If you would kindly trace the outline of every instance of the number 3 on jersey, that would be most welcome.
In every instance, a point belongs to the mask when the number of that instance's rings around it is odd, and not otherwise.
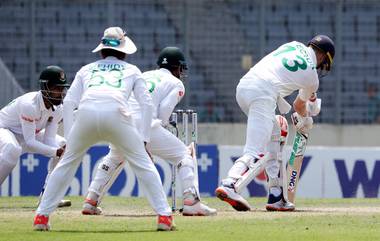
[[[152,77],[146,80],[146,82],[147,88],[150,93],[151,93],[155,90],[156,86],[159,82],[161,82],[160,78],[156,77]]]
[[[289,59],[285,57],[282,58],[282,63],[285,68],[292,72],[294,72],[298,71],[298,69],[304,70],[307,69],[307,64],[306,60],[302,57],[298,55],[294,56],[298,59]],[[295,47],[287,45],[286,44],[283,48],[274,54],[275,57],[288,52],[295,51],[296,49]],[[291,65],[288,64],[291,63]]]
[[[122,84],[123,72],[117,69],[112,69],[108,71],[104,71],[96,69],[95,68],[92,72],[92,73],[88,87],[106,86],[114,88],[120,88]]]

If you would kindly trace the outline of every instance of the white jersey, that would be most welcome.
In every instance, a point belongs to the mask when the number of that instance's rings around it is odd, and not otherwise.
[[[96,110],[101,106],[101,108],[113,109],[117,109],[125,111],[125,113],[129,113],[127,102],[132,92],[141,106],[143,119],[142,130],[142,136],[144,141],[149,141],[152,102],[144,80],[139,69],[135,66],[126,62],[113,57],[108,57],[87,65],[81,68],[76,75],[74,80],[64,100],[64,111],[65,137],[68,133],[72,125],[72,112],[74,108],[78,107],[78,109],[84,108]]]
[[[46,109],[41,92],[29,92],[15,99],[6,106],[0,111],[0,128],[8,129],[15,134],[17,138],[22,138],[25,142],[29,149],[33,150],[35,152],[51,157],[56,155],[56,146],[55,139],[57,132],[58,124],[62,119],[62,107],[61,105],[54,108]],[[36,134],[42,130],[44,130],[44,143],[40,142],[36,140]]]
[[[154,125],[158,122],[162,122],[163,126],[164,125],[168,124],[170,116],[174,109],[176,105],[180,102],[183,97],[185,93],[185,89],[183,84],[181,80],[172,75],[170,71],[164,68],[160,68],[160,69],[149,71],[143,73],[143,77],[147,84],[148,89],[151,94],[153,102],[153,121],[152,125]],[[139,104],[132,95],[128,102],[133,115],[136,122],[139,122],[141,110]]]
[[[289,95],[294,91],[299,90],[300,98],[306,101],[311,97],[312,93],[317,91],[319,84],[318,75],[316,69],[316,56],[313,49],[297,41],[293,41],[285,44],[280,47],[266,56],[255,65],[251,69],[240,81],[239,85],[248,89],[257,85],[253,79],[260,79],[268,82],[273,86],[280,97],[285,97]]]

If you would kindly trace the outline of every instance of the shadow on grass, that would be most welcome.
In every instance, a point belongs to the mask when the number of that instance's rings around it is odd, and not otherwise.
[[[2,206],[4,207],[0,207],[0,210],[7,210],[5,211],[14,210],[26,210],[30,211],[28,210],[34,211],[36,210],[36,206],[23,206],[19,207],[9,206]]]
[[[138,218],[155,217],[157,217],[157,215],[153,214],[105,214],[102,216],[107,217],[121,217]]]
[[[127,233],[143,233],[158,232],[158,231],[150,229],[145,229],[147,230],[52,230],[48,232],[59,233],[90,233],[88,234],[97,233],[108,234]]]
[[[242,213],[240,214],[249,213],[286,213],[290,213],[288,214],[295,213],[320,213],[321,211],[322,210],[304,209],[298,209],[291,211],[268,211],[264,209],[254,209],[250,211],[237,212],[239,211],[231,210],[223,210],[219,212],[222,213],[235,213],[237,214]],[[325,212],[335,212],[333,211],[322,211]]]

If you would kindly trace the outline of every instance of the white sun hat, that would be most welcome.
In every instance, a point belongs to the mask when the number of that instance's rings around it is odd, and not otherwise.
[[[104,34],[99,45],[92,51],[94,53],[99,51],[103,49],[113,49],[122,52],[126,54],[132,54],[136,52],[137,48],[136,46],[130,38],[125,35],[125,31],[122,28],[118,27],[108,27],[104,32]]]

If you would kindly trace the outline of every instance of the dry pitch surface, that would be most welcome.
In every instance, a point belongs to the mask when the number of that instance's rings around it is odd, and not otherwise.
[[[252,198],[249,201],[254,208],[252,212],[236,212],[226,204],[214,198],[204,199],[209,205],[218,209],[218,215],[213,217],[183,217],[178,214],[174,215],[178,230],[174,232],[155,232],[156,217],[144,198],[130,198],[108,197],[103,202],[104,216],[82,216],[80,213],[82,201],[82,197],[70,197],[73,201],[73,207],[60,209],[53,214],[51,218],[52,232],[40,232],[32,231],[32,223],[36,201],[36,197],[29,197],[7,198],[1,197],[0,202],[0,240],[101,240],[192,240],[267,240],[317,240],[330,241],[369,240],[373,241],[380,240],[380,199],[338,199],[310,200],[301,199],[297,201],[297,211],[290,213],[269,212],[264,211],[265,199]]]

